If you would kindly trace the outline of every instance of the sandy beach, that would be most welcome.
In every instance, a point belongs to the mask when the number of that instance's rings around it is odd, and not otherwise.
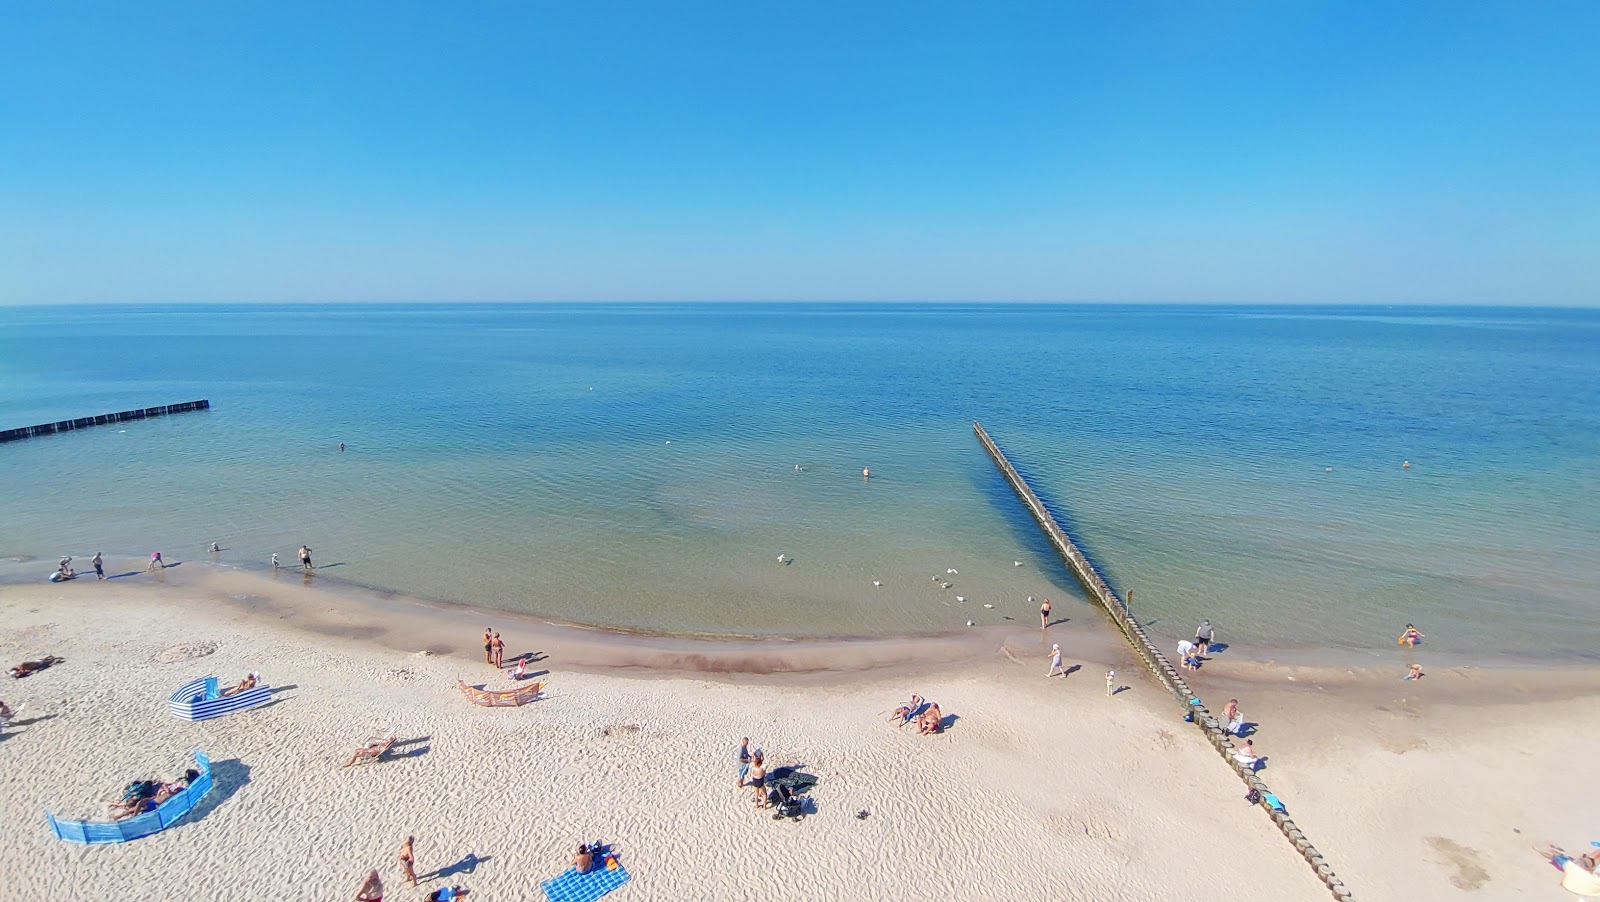
[[[491,613],[303,585],[299,576],[233,572],[193,563],[157,576],[0,586],[0,656],[8,665],[54,653],[66,662],[3,687],[0,699],[23,710],[0,742],[1,897],[90,900],[152,897],[167,886],[195,899],[350,899],[368,868],[380,870],[390,899],[417,899],[446,882],[471,887],[474,899],[537,899],[583,839],[611,842],[634,879],[609,899],[1320,900],[1328,893],[1260,809],[1243,801],[1244,787],[1088,607],[1074,606],[1050,636],[1080,668],[1065,679],[1045,679],[1048,644],[1028,628],[976,631],[943,639],[805,644],[699,642],[578,630]],[[1261,650],[1229,649],[1192,679],[1214,709],[1233,695],[1253,722],[1267,780],[1359,900],[1570,899],[1530,845],[1549,839],[1574,847],[1587,842],[1600,792],[1585,779],[1583,751],[1600,735],[1596,673],[1582,669],[1479,670],[1463,665],[1430,666],[1422,684],[1399,682],[1404,664],[1355,669],[1268,661]],[[135,777],[179,775],[195,747],[213,757],[217,787],[196,812],[163,833],[122,845],[79,847],[52,838],[42,815],[104,818],[107,800]],[[774,821],[735,786],[734,751],[742,735],[766,751],[769,765],[797,765],[819,778],[804,822]],[[211,673],[230,684],[250,670],[278,689],[270,706],[196,724],[169,717],[165,698],[181,683]],[[537,651],[547,696],[521,709],[474,708],[456,689],[456,679],[507,689],[511,679],[483,662],[483,627],[500,629],[511,657]],[[927,738],[885,722],[890,710],[915,690],[956,717],[944,735]],[[393,733],[402,741],[387,760],[347,769],[339,765],[366,737]],[[402,887],[395,854],[406,835],[416,836],[420,887]],[[1111,666],[1128,689],[1108,699],[1102,675]]]

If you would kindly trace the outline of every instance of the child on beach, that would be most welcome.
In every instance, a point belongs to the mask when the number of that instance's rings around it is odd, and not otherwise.
[[[1412,663],[1407,674],[1402,679],[1407,681],[1414,680],[1420,680],[1424,675],[1420,663]]]
[[[1114,670],[1108,670],[1106,674],[1106,693],[1109,698],[1114,694],[1115,681],[1116,675]]]
[[[165,569],[165,565],[160,552],[156,551],[151,553],[150,562],[145,572],[149,572],[157,568]]]
[[[1410,647],[1414,647],[1419,644],[1424,637],[1416,627],[1411,624],[1407,624],[1404,631],[1397,641],[1398,644]]]

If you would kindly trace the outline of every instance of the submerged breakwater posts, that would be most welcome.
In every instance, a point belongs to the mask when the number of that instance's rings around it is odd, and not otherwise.
[[[0,431],[0,442],[70,431],[91,426],[123,422],[170,414],[210,409],[210,402],[206,399],[61,421],[34,426],[22,427]]]
[[[1014,490],[1078,580],[1121,632],[1135,653],[1185,709],[1194,715],[1193,722],[1246,784],[1262,798],[1261,806],[1338,900],[1348,902],[1353,895],[1334,874],[1331,867],[1281,808],[1273,807],[1266,799],[1272,792],[1250,767],[1233,758],[1236,748],[1224,727],[1200,701],[1177,670],[1166,658],[1130,614],[1125,604],[1066,534],[980,424],[975,421],[973,427],[976,436],[1003,476]]]

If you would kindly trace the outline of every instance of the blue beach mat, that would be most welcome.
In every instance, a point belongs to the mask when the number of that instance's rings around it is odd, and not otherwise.
[[[596,867],[587,874],[579,874],[575,868],[570,868],[559,876],[540,884],[549,902],[593,902],[632,879],[625,868],[619,864],[616,869],[608,869],[598,862]]]

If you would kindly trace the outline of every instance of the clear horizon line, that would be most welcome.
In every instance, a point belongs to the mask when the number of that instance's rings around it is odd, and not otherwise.
[[[533,305],[689,305],[698,304],[849,305],[899,305],[1084,306],[1305,307],[1462,307],[1532,309],[1600,309],[1600,301],[1552,301],[1527,303],[1487,300],[1279,300],[1275,301],[1123,299],[1117,300],[920,299],[908,298],[889,299],[721,298],[672,299],[611,298],[607,299],[403,299],[194,300],[134,300],[11,301],[0,304],[0,309],[30,307],[202,306],[370,306]]]

